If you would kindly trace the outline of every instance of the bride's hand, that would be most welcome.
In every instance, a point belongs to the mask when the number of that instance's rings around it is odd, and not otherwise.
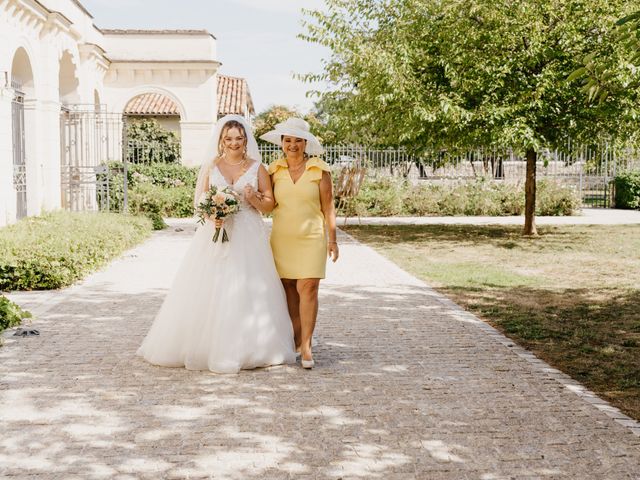
[[[216,228],[222,228],[224,224],[224,220],[223,219],[215,218],[217,219],[213,219],[214,223]]]

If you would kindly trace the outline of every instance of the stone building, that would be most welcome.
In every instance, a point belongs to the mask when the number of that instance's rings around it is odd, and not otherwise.
[[[197,163],[220,112],[219,106],[250,117],[254,109],[245,80],[219,76],[215,37],[205,30],[113,30],[97,28],[91,15],[78,0],[0,0],[0,227],[24,216],[60,208],[81,209],[95,208],[91,198],[74,196],[74,188],[95,178],[96,166],[105,161],[122,159],[122,117],[152,116],[181,137],[182,162],[191,166]]]

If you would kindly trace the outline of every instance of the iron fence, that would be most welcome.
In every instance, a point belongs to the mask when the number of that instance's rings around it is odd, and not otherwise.
[[[111,161],[121,161],[123,153],[122,140],[124,124],[121,114],[107,112],[103,105],[63,105],[60,117],[61,139],[61,184],[63,208],[73,211],[109,210],[109,176],[105,165]]]
[[[24,103],[24,94],[19,83],[12,81],[11,85],[14,90],[14,95],[12,101],[12,137],[13,159],[13,183],[16,194],[16,218],[21,219],[27,215],[27,177],[25,147],[25,126]]]
[[[369,176],[398,176],[414,183],[429,181],[434,182],[451,182],[472,181],[479,178],[488,178],[501,182],[524,183],[526,170],[526,159],[523,153],[510,148],[479,148],[462,152],[439,151],[416,155],[401,149],[389,149],[360,146],[326,146],[323,158],[329,164],[337,167],[359,164],[367,167]],[[537,179],[550,178],[560,183],[574,187],[579,193],[585,206],[608,207],[612,205],[612,181],[618,173],[629,170],[640,170],[640,147],[614,147],[606,143],[583,146],[568,142],[563,149],[544,149],[538,153],[537,170]],[[279,146],[269,144],[259,146],[264,161],[269,163],[283,154]]]

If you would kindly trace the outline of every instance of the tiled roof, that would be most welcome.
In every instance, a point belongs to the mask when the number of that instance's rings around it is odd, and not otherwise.
[[[180,113],[176,104],[168,97],[164,95],[156,93],[149,93],[139,95],[130,100],[124,110],[124,114],[129,115],[156,115],[179,116]]]
[[[243,78],[226,76],[227,75],[218,75],[217,95],[218,105],[218,115],[237,114],[244,115],[246,107],[252,115],[255,111],[247,81]]]
[[[230,114],[235,114],[244,115],[247,108],[252,115],[255,111],[247,81],[242,78],[218,75],[217,91],[218,107],[218,116]],[[130,100],[124,110],[124,114],[129,115],[156,115],[179,116],[180,112],[176,104],[167,96],[157,93],[145,93],[137,96]]]

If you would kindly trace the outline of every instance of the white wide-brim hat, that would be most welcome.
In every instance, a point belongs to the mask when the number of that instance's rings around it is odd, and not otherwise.
[[[319,141],[310,131],[309,124],[301,118],[295,117],[291,117],[275,126],[275,129],[260,136],[261,139],[282,147],[282,136],[289,136],[301,138],[307,141],[305,151],[308,155],[319,155],[325,152]]]

